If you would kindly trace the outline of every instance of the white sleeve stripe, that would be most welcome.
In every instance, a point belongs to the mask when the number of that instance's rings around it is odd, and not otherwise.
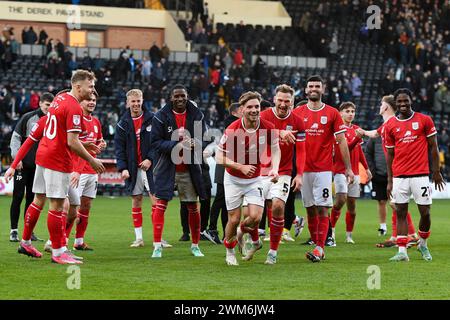
[[[347,131],[348,130],[344,129],[339,131],[338,131],[333,134],[335,135],[339,135],[337,134],[343,133]]]
[[[435,133],[432,133],[428,135],[427,134],[427,138],[433,136],[437,134],[437,132],[433,132]]]
[[[36,142],[37,142],[39,141],[30,135],[29,138]]]
[[[79,129],[70,129],[72,130],[67,130],[67,132],[80,132],[83,130]]]
[[[389,148],[394,148],[394,146],[387,146],[387,145],[384,147]]]

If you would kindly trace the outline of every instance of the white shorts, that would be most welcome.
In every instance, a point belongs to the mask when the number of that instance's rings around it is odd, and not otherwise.
[[[70,178],[70,173],[61,172],[52,170],[36,165],[35,177],[34,178],[32,192],[39,194],[46,194],[47,199],[48,198],[63,199],[67,197],[69,188]]]
[[[264,203],[262,181],[261,177],[258,177],[250,179],[244,179],[232,176],[225,170],[224,181],[225,199],[227,210],[233,210],[240,207],[243,204],[244,198],[247,204],[252,204],[264,207]]]
[[[82,196],[94,199],[96,198],[98,182],[98,175],[96,174],[81,174],[79,183],[78,188],[77,190],[80,197]]]
[[[148,193],[150,189],[149,186],[147,176],[145,171],[139,168],[137,172],[136,183],[131,196],[142,195],[145,193]]]
[[[404,204],[409,203],[410,197],[412,195],[416,204],[421,205],[432,205],[432,195],[431,197],[432,190],[428,176],[420,176],[422,177],[398,178],[393,178],[392,203],[399,204]]]
[[[265,200],[271,200],[274,198],[278,198],[286,203],[286,201],[289,195],[291,180],[291,176],[283,175],[279,177],[278,183],[271,182],[272,177],[266,176],[262,177],[263,189],[263,196]]]
[[[303,177],[303,184],[301,190],[303,203],[305,208],[316,206],[331,207],[333,206],[332,191],[332,171],[327,171],[325,172],[304,172]]]
[[[348,197],[359,198],[360,196],[360,176],[358,175],[354,176],[354,181],[352,184],[348,184],[347,181],[345,174],[335,174],[334,176],[335,192],[338,193],[343,193],[347,194]]]
[[[75,206],[79,206],[81,205],[80,196],[78,192],[78,189],[71,186],[69,186],[68,197],[68,198],[70,205]]]

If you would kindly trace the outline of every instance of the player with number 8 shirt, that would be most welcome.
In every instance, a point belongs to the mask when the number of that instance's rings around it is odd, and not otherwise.
[[[303,185],[301,189],[303,202],[308,214],[308,226],[312,240],[316,245],[314,250],[306,253],[306,258],[313,262],[319,262],[325,258],[324,249],[329,224],[328,209],[333,206],[332,193],[332,154],[334,141],[338,141],[345,167],[345,174],[350,184],[354,181],[354,175],[351,167],[349,151],[344,134],[346,130],[342,118],[336,109],[321,102],[321,98],[324,92],[324,80],[319,76],[311,76],[307,81],[305,90],[308,100],[307,104],[298,107],[293,111],[294,115],[299,116],[304,123],[306,134],[306,161],[303,179]]]

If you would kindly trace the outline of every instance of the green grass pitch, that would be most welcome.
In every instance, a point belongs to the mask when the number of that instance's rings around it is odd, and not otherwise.
[[[79,253],[86,259],[80,270],[81,289],[69,290],[66,283],[71,274],[67,273],[67,267],[50,263],[50,257],[47,252],[42,259],[32,259],[17,253],[17,243],[9,243],[9,208],[11,197],[0,197],[0,208],[2,215],[0,233],[0,299],[189,299],[218,299],[223,300],[254,299],[258,300],[285,299],[448,299],[450,271],[448,267],[450,260],[449,240],[450,236],[450,200],[435,201],[432,207],[432,233],[429,245],[433,258],[433,262],[425,262],[414,248],[409,250],[410,263],[392,263],[387,260],[396,253],[396,248],[377,249],[374,244],[383,239],[377,236],[378,221],[375,201],[365,200],[358,201],[358,212],[354,233],[355,245],[344,244],[345,227],[344,214],[337,224],[337,248],[326,248],[327,258],[325,262],[314,264],[305,259],[305,252],[310,248],[299,244],[308,236],[307,226],[297,242],[280,244],[278,265],[270,266],[264,265],[268,242],[250,262],[240,261],[239,267],[227,267],[224,260],[225,250],[224,246],[202,241],[200,245],[205,258],[194,258],[189,252],[190,243],[178,242],[181,232],[178,198],[171,201],[166,214],[166,222],[163,237],[175,247],[163,250],[163,259],[155,260],[150,258],[152,230],[149,201],[145,203],[143,224],[145,247],[136,249],[128,247],[134,239],[131,216],[131,200],[127,198],[116,198],[100,197],[94,202],[85,242],[93,247],[96,251]],[[374,265],[379,267],[381,277],[379,289],[369,289],[367,284],[370,275],[368,268]],[[43,211],[35,232],[42,237],[47,237],[46,211]],[[417,226],[419,215],[414,204],[410,209]],[[306,215],[301,203],[297,201],[297,214]],[[36,243],[39,250],[43,248],[43,243]],[[21,217],[19,229],[21,234],[23,221]]]

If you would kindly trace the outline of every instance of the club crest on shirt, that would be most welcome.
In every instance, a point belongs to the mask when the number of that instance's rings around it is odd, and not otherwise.
[[[151,131],[152,126],[150,125],[146,127],[146,131],[149,132]]]
[[[414,130],[418,130],[419,126],[419,123],[417,122],[413,122],[412,125],[412,129]]]
[[[80,125],[81,119],[80,115],[73,115],[73,124],[76,125]]]
[[[168,126],[168,133],[172,132],[173,128],[172,130],[172,126]]]
[[[325,125],[326,123],[327,125],[327,116],[321,116],[320,123]]]
[[[259,144],[265,144],[265,136],[260,136],[259,139]]]
[[[291,130],[294,128],[290,125],[287,125],[286,128],[286,130]]]

